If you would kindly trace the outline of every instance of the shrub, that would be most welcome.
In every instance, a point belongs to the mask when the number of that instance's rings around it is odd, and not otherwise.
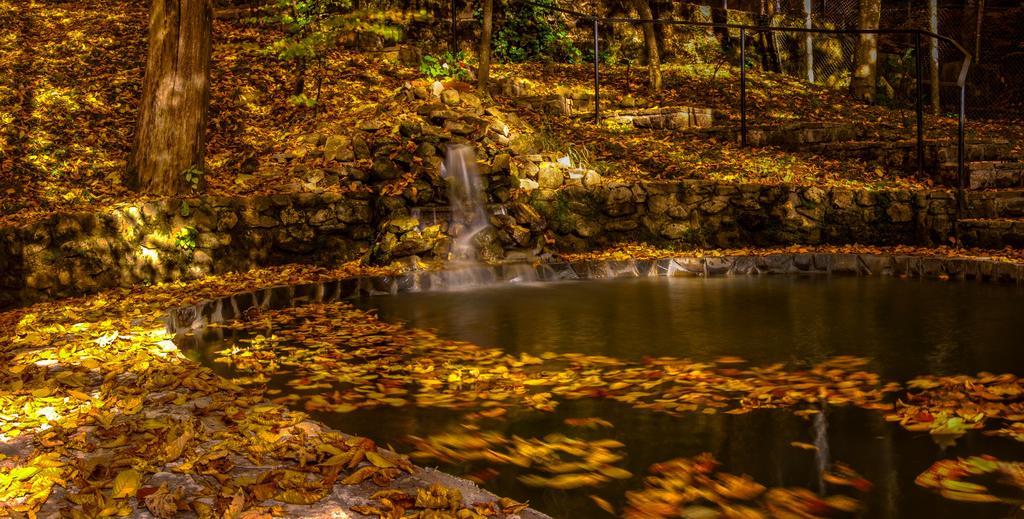
[[[420,65],[420,72],[432,79],[455,79],[464,81],[470,79],[471,75],[470,68],[467,57],[464,51],[460,51],[454,54],[449,51],[447,51],[438,57],[427,55],[423,56]]]
[[[536,5],[527,4],[514,0],[506,0],[502,8],[495,10],[499,18],[495,20],[496,30],[493,37],[493,51],[495,59],[507,62],[521,62],[529,60],[550,60],[572,63],[580,61],[582,54],[569,37],[569,28],[548,10]]]

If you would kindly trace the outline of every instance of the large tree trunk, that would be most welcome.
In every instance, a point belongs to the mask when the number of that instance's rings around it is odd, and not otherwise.
[[[850,90],[852,96],[858,99],[874,101],[876,97],[877,69],[877,34],[860,34],[856,50],[853,75],[851,79]],[[878,29],[880,19],[880,0],[860,0],[858,28],[863,29]]]
[[[491,56],[491,48],[493,17],[493,0],[484,0],[483,11],[483,22],[480,46],[479,50],[478,89],[482,92],[486,92],[489,76],[489,72]]]
[[[180,193],[185,186],[183,173],[190,168],[202,169],[204,165],[205,137],[209,99],[209,82],[212,22],[212,0],[153,0],[150,17],[148,54],[142,95],[132,151],[127,162],[128,181],[144,192],[169,195]]]
[[[647,63],[649,74],[649,87],[652,92],[657,92],[661,91],[662,81],[660,67],[660,56],[653,22],[647,22],[642,24],[647,58]],[[634,4],[638,12],[639,18],[646,20],[653,20],[653,15],[647,0],[634,0]]]

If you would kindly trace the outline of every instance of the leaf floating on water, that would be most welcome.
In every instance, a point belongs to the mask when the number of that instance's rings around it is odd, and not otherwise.
[[[526,475],[516,478],[527,486],[548,488],[565,490],[602,485],[610,480],[603,476],[595,474],[564,474],[548,478],[536,475]]]
[[[812,444],[796,441],[790,442],[791,447],[792,446],[800,449],[814,451],[819,451],[818,447]]]
[[[563,420],[563,423],[570,426],[596,429],[601,427],[608,428],[613,428],[614,424],[606,420],[595,417],[590,417],[586,418],[567,418]]]
[[[607,500],[595,495],[591,494],[587,496],[600,508],[611,515],[615,516],[616,514],[614,507]]]

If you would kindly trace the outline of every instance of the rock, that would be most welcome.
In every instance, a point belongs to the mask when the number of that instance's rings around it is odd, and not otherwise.
[[[549,163],[542,163],[538,175],[538,183],[539,187],[547,189],[556,189],[561,186],[564,181],[564,176],[562,172],[559,168],[555,167]]]
[[[383,128],[384,124],[381,120],[377,119],[371,119],[360,122],[359,129],[366,132],[375,132]]]
[[[430,96],[430,92],[428,91],[426,87],[421,86],[417,86],[412,89],[413,95],[418,99],[426,99]]]
[[[479,97],[472,93],[467,92],[460,94],[461,102],[465,105],[472,108],[477,109],[482,107],[482,103]]]
[[[475,129],[473,126],[459,121],[451,120],[446,120],[444,124],[444,128],[455,134],[464,136],[472,134]]]
[[[354,159],[355,155],[352,143],[352,139],[346,136],[336,135],[332,135],[326,139],[324,146],[324,158],[329,160],[346,161],[350,161]]]
[[[587,187],[592,187],[602,183],[603,179],[596,171],[592,170],[587,170],[584,174],[582,181],[583,185]]]
[[[388,223],[386,228],[390,232],[400,234],[408,232],[418,228],[419,224],[419,220],[413,217],[406,216],[404,217],[399,217],[391,219]]]
[[[913,217],[913,213],[909,205],[901,203],[897,203],[887,207],[886,212],[893,223],[901,223],[910,222]]]
[[[453,89],[446,89],[441,92],[440,96],[441,102],[448,106],[454,106],[460,104],[460,95],[458,91]]]
[[[535,152],[538,148],[535,138],[531,135],[522,134],[512,138],[509,146],[512,152],[517,155],[527,155]]]
[[[396,178],[402,173],[394,162],[384,157],[378,157],[374,159],[372,168],[373,174],[375,178],[383,180],[388,180]]]
[[[371,157],[371,152],[367,141],[361,136],[355,136],[351,142],[355,158],[358,159],[366,159]]]
[[[437,153],[437,149],[431,144],[427,142],[421,142],[417,147],[415,154],[419,157],[424,158],[435,156]]]
[[[324,135],[317,133],[311,133],[303,136],[303,142],[312,146],[319,146],[323,144],[326,139]]]
[[[681,222],[673,222],[668,224],[662,229],[661,234],[665,239],[676,240],[688,237],[692,234],[692,229],[689,223]]]
[[[399,126],[399,133],[404,137],[409,138],[413,138],[419,136],[422,132],[422,125],[411,121],[402,121]]]
[[[495,156],[492,162],[491,169],[491,173],[505,172],[509,171],[510,167],[510,155],[506,153],[502,153]]]
[[[527,178],[518,178],[518,187],[526,191],[532,191],[537,189],[540,187],[538,182],[534,180]]]
[[[445,89],[443,84],[439,81],[435,81],[435,82],[431,84],[431,94],[435,97],[439,97]]]

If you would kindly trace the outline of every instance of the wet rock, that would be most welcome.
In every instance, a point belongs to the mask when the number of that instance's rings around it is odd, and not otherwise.
[[[500,154],[496,155],[491,165],[491,173],[505,172],[509,171],[510,167],[510,162],[511,158],[509,154],[505,153]]]

